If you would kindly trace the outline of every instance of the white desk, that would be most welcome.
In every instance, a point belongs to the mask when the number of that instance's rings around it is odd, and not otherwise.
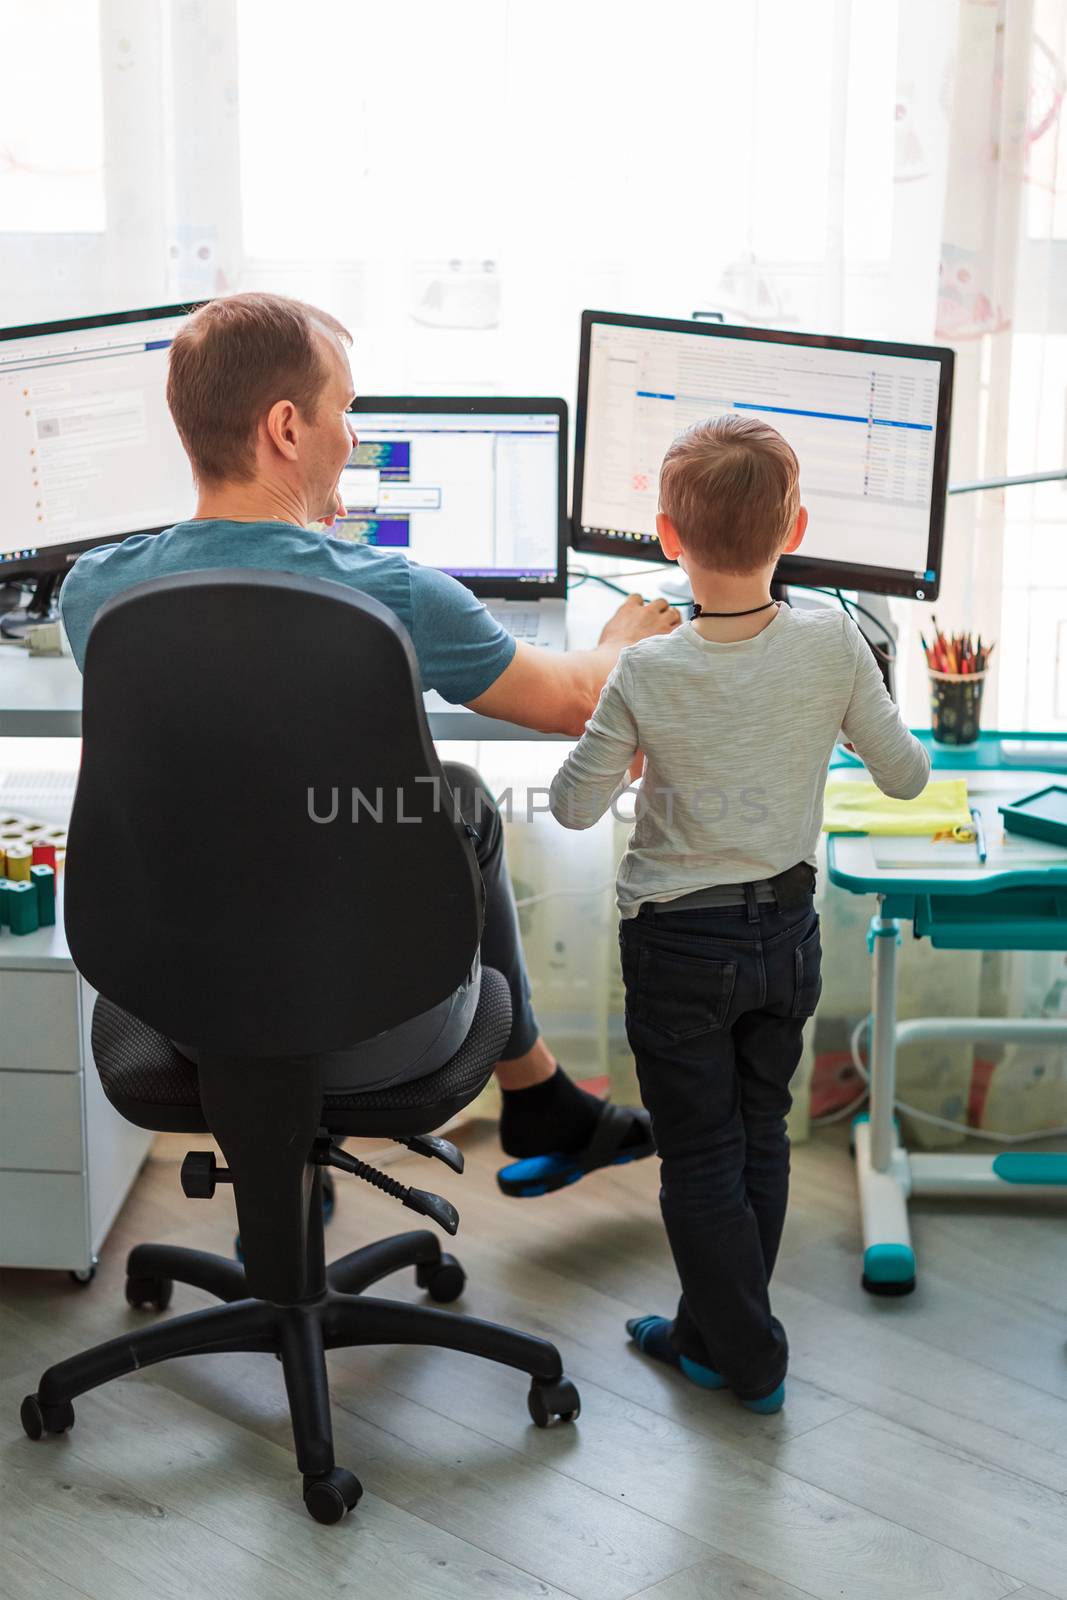
[[[153,1134],[126,1122],[106,1101],[92,1058],[90,1032],[95,993],[75,971],[62,929],[62,893],[55,926],[20,938],[4,928],[0,938],[0,1266],[67,1269],[84,1281],[92,1274],[96,1256],[152,1144]]]
[[[0,643],[0,737],[79,737],[81,732],[82,679],[71,657],[31,657],[25,649]],[[431,735],[437,740],[497,741],[561,740],[569,736],[537,733],[529,729],[477,715],[431,695],[428,706]],[[623,597],[598,583],[586,581],[573,589],[568,601],[568,644],[573,648],[587,648],[595,643],[602,625]],[[623,586],[654,596],[662,572],[643,563],[603,557],[582,558],[582,566],[612,574],[630,568],[627,578],[612,577]]]

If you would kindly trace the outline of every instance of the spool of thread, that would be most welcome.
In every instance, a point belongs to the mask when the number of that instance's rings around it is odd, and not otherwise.
[[[35,842],[32,846],[32,865],[46,865],[54,871],[56,866],[56,843]]]
[[[31,867],[31,879],[36,889],[38,904],[38,920],[41,927],[55,925],[56,917],[55,873],[51,866],[44,864],[36,864]]]
[[[39,927],[38,899],[36,886],[32,882],[24,881],[13,881],[9,889],[8,900],[11,932],[16,935],[26,935],[36,932]]]
[[[9,892],[12,886],[10,880],[5,876],[0,876],[0,928],[10,923],[9,902]]]
[[[29,882],[32,859],[32,850],[29,845],[22,843],[17,843],[6,846],[6,876],[14,882]]]

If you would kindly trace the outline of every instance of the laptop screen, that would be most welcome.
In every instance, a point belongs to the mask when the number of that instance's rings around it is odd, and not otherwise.
[[[407,409],[420,403],[410,400],[403,409],[365,409],[358,400],[352,420],[359,440],[339,484],[348,515],[334,530],[340,537],[405,551],[414,561],[437,568],[489,594],[516,584],[541,585],[555,582],[560,574],[561,451],[565,446],[563,407],[539,411],[473,409],[471,401],[455,402],[453,408]]]

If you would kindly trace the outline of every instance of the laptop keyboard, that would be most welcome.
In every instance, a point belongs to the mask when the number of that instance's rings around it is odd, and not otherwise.
[[[517,639],[528,641],[534,640],[538,634],[541,615],[537,610],[496,612],[491,606],[488,608],[495,619]]]

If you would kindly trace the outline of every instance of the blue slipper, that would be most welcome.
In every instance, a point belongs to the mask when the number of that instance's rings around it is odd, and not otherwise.
[[[655,1153],[649,1113],[642,1108],[622,1107],[604,1102],[592,1139],[584,1149],[568,1153],[555,1152],[529,1157],[504,1166],[497,1173],[498,1186],[505,1195],[522,1198],[536,1197],[571,1185],[592,1171],[645,1158]]]

